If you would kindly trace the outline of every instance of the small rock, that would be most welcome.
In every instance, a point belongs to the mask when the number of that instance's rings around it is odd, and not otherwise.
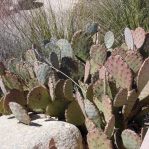
[[[80,132],[77,127],[71,124],[65,122],[59,121],[55,121],[52,119],[47,120],[47,119],[42,116],[42,117],[37,119],[33,120],[31,125],[25,125],[21,123],[19,123],[17,119],[12,115],[8,115],[10,116],[1,116],[0,119],[0,149],[51,149],[78,149],[82,149],[83,147],[82,142],[82,138]]]

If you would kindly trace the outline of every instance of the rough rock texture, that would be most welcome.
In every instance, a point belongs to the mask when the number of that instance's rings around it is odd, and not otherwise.
[[[148,130],[143,141],[140,149],[148,149],[149,147],[149,128]]]
[[[12,115],[10,116],[1,116],[0,119],[0,149],[50,149],[77,149],[81,149],[83,148],[82,143],[82,139],[81,135],[79,131],[74,125],[67,123],[59,121],[49,120],[47,120],[44,118],[34,120],[32,124],[30,126],[19,123]],[[53,147],[55,146],[56,148]]]

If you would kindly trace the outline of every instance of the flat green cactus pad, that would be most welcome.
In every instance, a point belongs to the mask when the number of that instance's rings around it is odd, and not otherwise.
[[[63,99],[56,99],[52,102],[50,102],[46,108],[46,114],[51,116],[52,117],[61,117],[59,118],[64,117],[65,110],[67,106],[67,105],[64,101]]]
[[[63,88],[63,92],[65,97],[68,101],[72,101],[73,99],[73,84],[71,80],[69,79],[67,79],[64,84]]]
[[[84,124],[85,120],[85,118],[80,108],[80,107],[76,101],[74,101],[70,103],[65,113],[66,121],[75,125],[80,126]]]
[[[126,105],[127,99],[127,95],[128,93],[127,89],[120,89],[118,93],[116,95],[114,99],[113,105],[115,106],[113,107],[120,107],[124,105],[125,103]]]
[[[111,136],[112,137],[114,131],[115,123],[115,116],[113,115],[109,120],[109,121],[105,127],[104,132],[110,140]]]
[[[121,135],[124,147],[127,149],[140,149],[141,143],[141,139],[134,131],[127,129],[123,131]]]
[[[149,80],[149,74],[148,76],[149,72],[149,66],[148,68],[149,64],[149,58],[147,58],[142,65],[138,73],[137,81],[137,85],[139,93],[141,93],[140,98],[141,96],[141,100],[149,95],[148,92],[149,94],[148,86],[149,82],[148,84]]]
[[[135,103],[137,100],[138,95],[136,91],[134,90],[132,90],[128,92],[127,102],[126,103],[123,107],[122,112],[124,116],[125,119],[128,118],[131,113],[132,110],[135,104]]]
[[[2,78],[3,82],[6,87],[10,89],[17,89],[21,91],[23,91],[23,87],[25,84],[24,80],[19,77],[19,76],[7,71],[6,72],[4,76],[2,76]]]
[[[24,93],[21,91],[14,89],[10,90],[4,97],[4,99],[3,104],[5,112],[10,112],[9,103],[11,102],[15,102],[23,106],[27,105],[27,103],[25,99]]]
[[[27,115],[27,111],[19,104],[14,102],[10,102],[9,105],[10,108],[12,112],[16,118],[17,120],[18,118],[19,122],[21,122],[28,125],[31,123],[31,120],[28,114]]]
[[[107,50],[100,45],[99,44],[97,45],[93,45],[90,50],[90,56],[93,61],[99,65],[103,65],[106,59],[107,55]]]
[[[43,86],[38,86],[36,87],[35,87],[28,93],[27,98],[27,103],[29,107],[35,111],[37,110],[38,112],[38,109],[45,110],[47,106],[49,103],[50,101],[51,103],[51,98],[50,96],[47,88]]]

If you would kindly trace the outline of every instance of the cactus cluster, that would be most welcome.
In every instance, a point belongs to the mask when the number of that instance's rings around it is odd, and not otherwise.
[[[99,31],[96,23],[88,25],[85,29],[76,32],[72,38],[71,44],[67,41],[63,39],[56,42],[59,48],[56,52],[52,49],[46,57],[35,48],[29,50],[22,56],[24,60],[12,59],[10,60],[7,67],[0,63],[0,86],[3,93],[0,102],[0,114],[8,114],[13,113],[18,120],[24,124],[28,124],[32,123],[29,112],[37,113],[37,112],[66,121],[80,127],[81,130],[84,126],[87,131],[86,140],[89,149],[112,149],[116,148],[139,149],[142,141],[140,136],[144,136],[144,127],[147,127],[143,120],[149,111],[149,58],[143,53],[147,53],[148,34],[140,27],[134,30],[126,28],[124,32],[125,38],[125,46],[124,44],[120,47],[114,47],[114,35],[111,31],[107,32],[104,39],[104,45],[93,43],[93,35]]]

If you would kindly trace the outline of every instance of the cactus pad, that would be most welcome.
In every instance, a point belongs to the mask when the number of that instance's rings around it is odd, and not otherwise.
[[[138,95],[136,91],[134,90],[132,90],[128,92],[127,102],[126,103],[123,107],[122,112],[124,116],[124,120],[125,119],[129,117],[134,106],[137,100]]]
[[[2,77],[3,82],[6,87],[10,89],[17,89],[21,91],[23,90],[23,87],[25,84],[24,80],[17,75],[14,74],[10,72],[6,71],[5,75],[3,76]]]
[[[101,120],[99,112],[93,103],[91,102],[87,99],[85,99],[84,102],[85,114],[86,112],[87,117],[95,123],[98,128],[101,128]]]
[[[122,48],[115,48],[112,52],[112,54],[111,52],[112,56],[120,55],[124,60],[126,56],[126,51]]]
[[[43,84],[41,85],[47,84],[50,74],[51,70],[51,68],[49,67],[50,66],[44,63],[39,66],[36,76],[37,74],[37,78],[40,84]]]
[[[127,129],[123,131],[121,135],[124,147],[127,149],[140,149],[141,143],[141,139],[134,131]]]
[[[4,97],[1,97],[0,102],[0,113],[1,115],[4,111],[3,105]]]
[[[61,39],[57,41],[57,44],[60,49],[61,57],[61,58],[66,57],[73,57],[73,50],[70,43],[65,39]]]
[[[37,58],[34,50],[32,49],[30,49],[26,51],[25,56],[25,60],[28,62],[32,63],[38,60],[37,59]]]
[[[14,89],[10,90],[4,97],[4,99],[3,103],[4,109],[6,112],[10,112],[9,103],[11,102],[15,102],[23,106],[27,105],[24,95],[24,93],[18,90]]]
[[[27,102],[30,108],[34,110],[35,111],[41,110],[45,110],[47,106],[51,100],[51,98],[47,89],[45,88],[47,87],[42,86],[38,86],[36,87],[35,87],[28,93],[27,98]]]
[[[143,62],[143,59],[141,55],[138,51],[131,50],[127,52],[126,55],[125,60],[126,62],[133,71],[135,73],[137,73],[141,66]]]
[[[75,125],[79,126],[84,124],[85,120],[84,116],[80,108],[80,107],[76,101],[71,102],[68,106],[67,111],[66,109],[65,115],[66,121]]]
[[[107,49],[111,48],[113,44],[115,39],[114,40],[114,36],[113,32],[109,31],[105,34],[104,41],[106,48],[109,48]]]
[[[120,107],[124,105],[125,103],[126,105],[127,100],[127,96],[128,92],[127,89],[120,89],[118,93],[116,95],[114,99],[114,104],[113,102],[114,107]]]
[[[97,45],[93,45],[90,50],[90,56],[93,60],[93,61],[99,65],[103,65],[106,59],[107,55],[107,50],[100,45],[99,44]]]
[[[55,86],[55,98],[64,98],[63,88],[65,81],[66,80],[58,80]]]
[[[129,67],[123,60],[119,55],[115,56],[110,56],[107,61],[105,65],[105,66],[110,74],[112,75],[118,85],[123,88],[128,88],[126,89],[130,90],[132,86],[132,82],[133,76],[132,78],[132,73]]]
[[[105,127],[104,133],[106,134],[109,139],[112,137],[114,131],[115,123],[115,116],[113,115],[109,120],[109,121]]]
[[[28,114],[27,115],[27,111],[19,104],[14,102],[10,102],[9,105],[10,108],[12,112],[16,118],[17,120],[18,118],[19,122],[21,122],[28,125],[31,123],[31,120]]]
[[[112,143],[111,140],[109,140],[105,134],[100,130],[99,131],[96,127],[94,130],[90,131],[87,135],[87,141],[89,149],[110,149],[114,148],[112,147]]]
[[[59,62],[57,54],[54,52],[53,51],[50,55],[49,60],[50,58],[50,62],[54,68],[55,67],[57,69],[59,69]]]
[[[145,34],[146,34],[143,28],[139,27],[137,28],[136,28],[133,34],[134,43],[138,49],[141,48],[144,43],[145,39]]]
[[[68,79],[64,82],[63,91],[65,97],[68,101],[72,101],[73,99],[73,84],[71,80],[69,79]]]
[[[49,116],[54,117],[63,118],[64,116],[65,110],[67,105],[64,101],[63,99],[55,99],[54,101],[49,103],[46,108],[46,115],[51,115]]]
[[[134,42],[132,32],[129,28],[125,28],[124,34],[125,36],[125,43],[127,44],[128,48],[129,49],[133,50],[134,48]]]
[[[102,98],[102,111],[104,115],[106,123],[107,121],[107,124],[113,115],[112,112],[112,103],[110,98],[106,95],[105,94]]]
[[[85,67],[84,79],[84,83],[88,80],[90,73],[90,67],[91,69],[90,61],[87,61]]]
[[[149,64],[149,58],[147,58],[142,65],[138,73],[137,83],[138,91],[141,92],[146,85],[147,83],[148,85],[149,78],[149,74],[148,76],[149,72],[149,66],[148,68]]]

